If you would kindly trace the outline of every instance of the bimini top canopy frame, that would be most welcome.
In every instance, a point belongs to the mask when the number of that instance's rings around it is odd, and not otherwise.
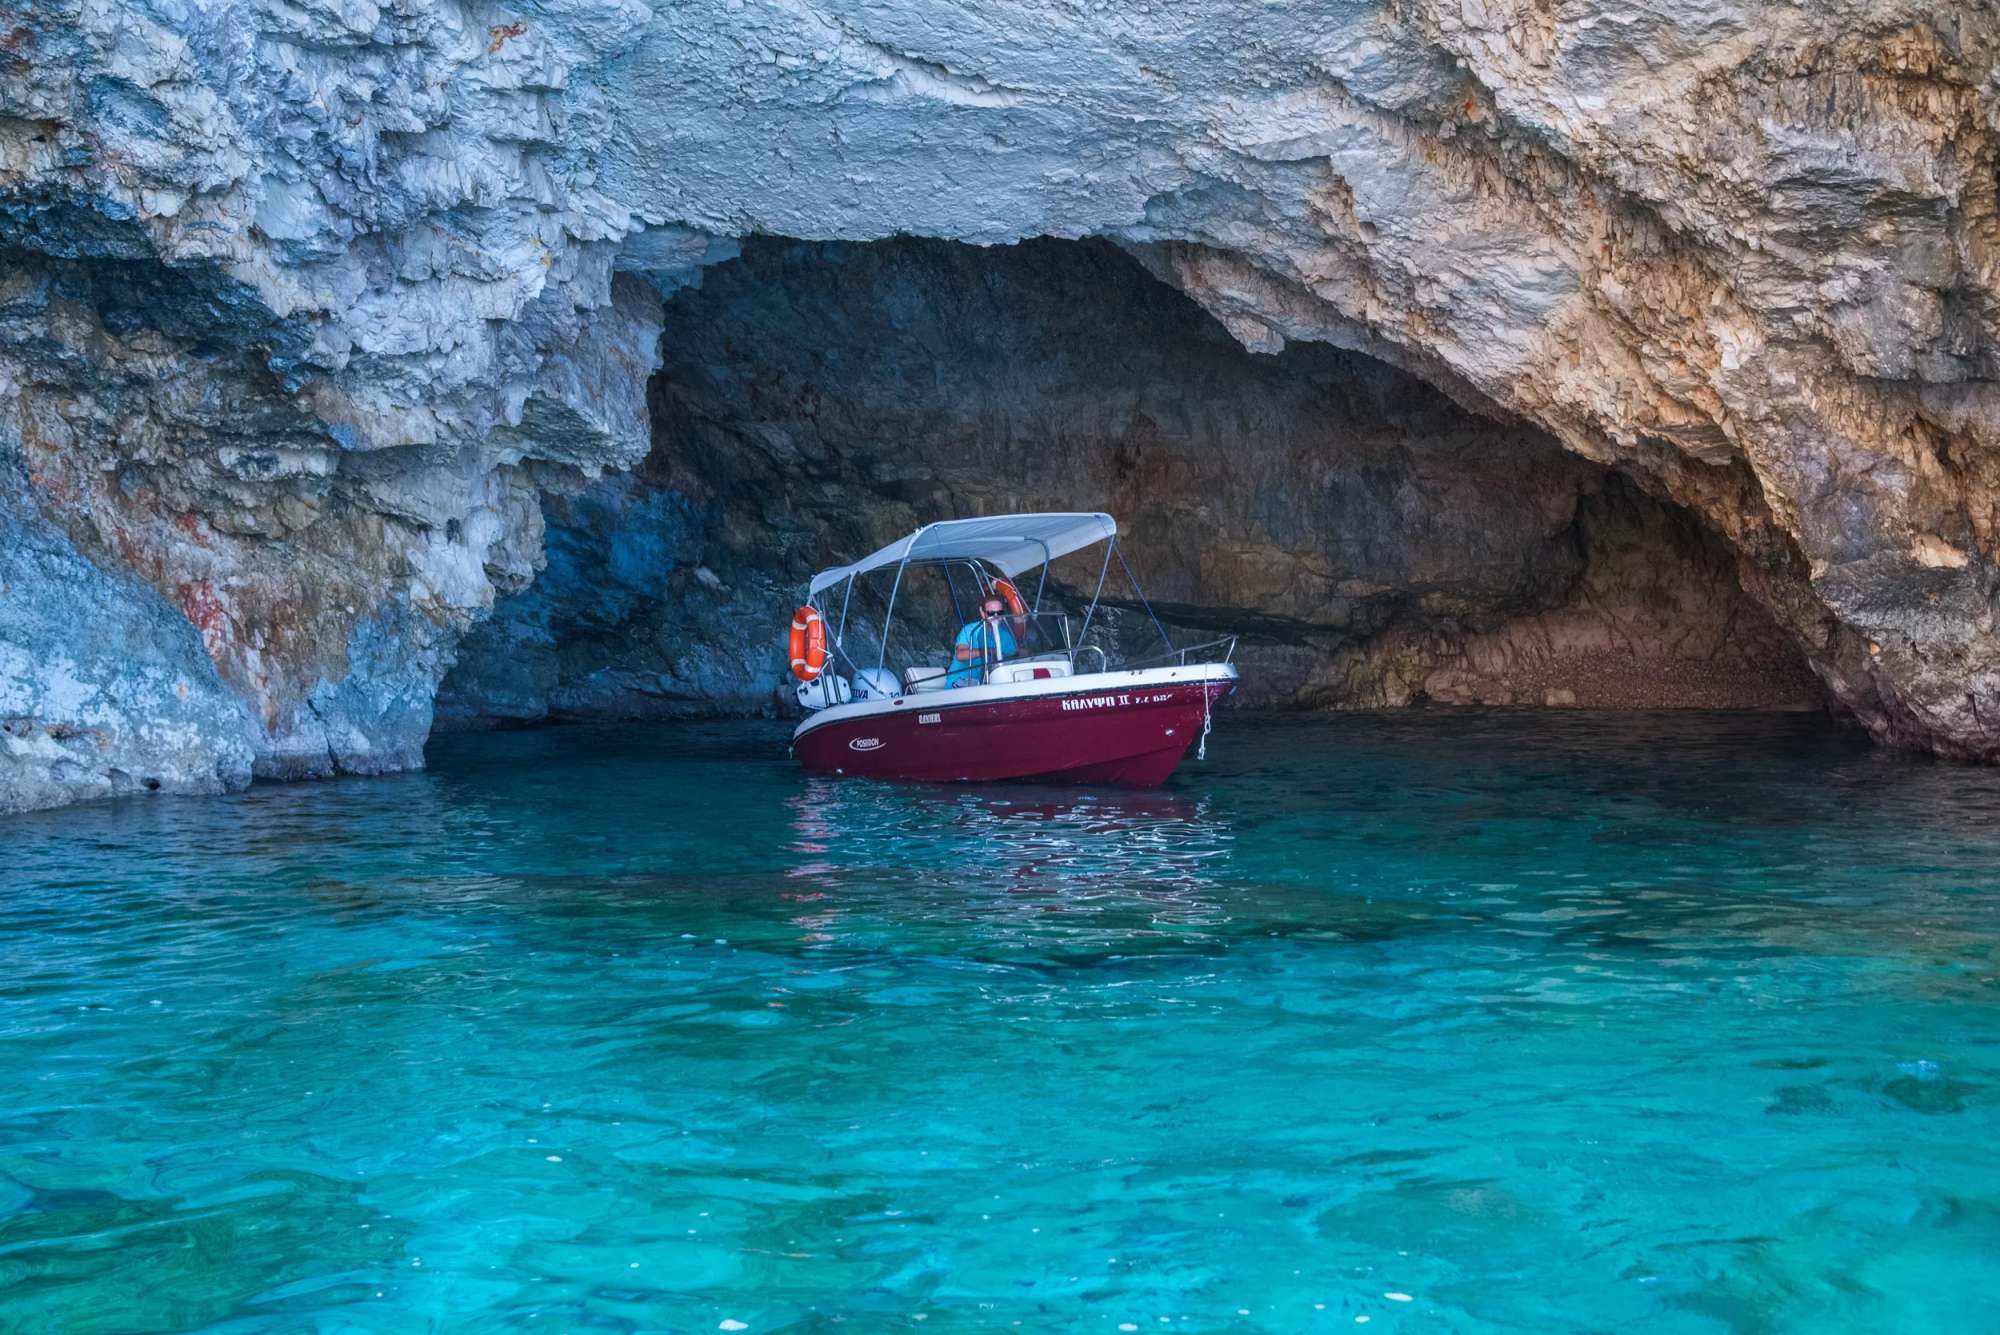
[[[978,560],[989,564],[1010,578],[1067,554],[1115,537],[1118,528],[1114,519],[1105,513],[1058,512],[972,518],[931,523],[854,563],[825,570],[813,577],[809,587],[810,598],[845,580],[876,570],[916,561]]]

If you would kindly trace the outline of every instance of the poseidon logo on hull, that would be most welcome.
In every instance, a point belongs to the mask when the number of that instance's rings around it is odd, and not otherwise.
[[[850,750],[862,752],[878,749],[883,745],[882,739],[871,737],[852,739],[848,744]]]

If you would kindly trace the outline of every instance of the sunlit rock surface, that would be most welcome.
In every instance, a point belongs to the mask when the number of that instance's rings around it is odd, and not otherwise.
[[[637,463],[651,438],[641,391],[656,360],[659,301],[753,233],[867,240],[904,232],[993,244],[1036,235],[1113,238],[1262,352],[1304,340],[1365,351],[1643,481],[1725,536],[1751,589],[1848,711],[1885,739],[1963,756],[2000,757],[2000,634],[1994,625],[2000,429],[1995,393],[1996,16],[1987,6],[1878,0],[1771,6],[1734,2],[1183,4],[559,0],[527,5],[53,0],[0,11],[0,403],[31,479],[22,498],[105,569],[129,569],[184,610],[247,716],[260,771],[300,775],[416,763],[433,689],[461,635],[540,561],[541,498]]]

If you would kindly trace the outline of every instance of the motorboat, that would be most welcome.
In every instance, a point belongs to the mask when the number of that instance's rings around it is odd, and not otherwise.
[[[815,574],[792,624],[791,655],[797,698],[809,712],[793,733],[792,752],[809,772],[883,779],[950,782],[1010,780],[1148,786],[1163,784],[1193,746],[1204,756],[1217,702],[1236,687],[1235,636],[1177,646],[1146,600],[1118,547],[1116,521],[1104,513],[1059,512],[953,519],[929,524],[853,563]],[[1052,562],[1103,545],[1087,604],[1050,576]],[[1128,658],[1116,648],[1138,622],[1141,612],[1163,648]],[[1115,559],[1131,588],[1131,599],[1105,600],[1105,583]],[[1057,602],[1082,607],[1074,617]],[[1034,594],[1022,596],[1032,574]]]

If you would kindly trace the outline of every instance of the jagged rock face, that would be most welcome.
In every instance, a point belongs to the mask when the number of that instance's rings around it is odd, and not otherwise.
[[[57,529],[0,507],[0,810],[38,809],[84,798],[148,791],[216,792],[248,782],[252,756],[241,705],[221,684],[195,630],[165,599],[133,577],[111,575],[82,556]]]
[[[1735,560],[1698,523],[1529,428],[1477,418],[1416,378],[1367,357],[1303,343],[1272,356],[1248,353],[1207,315],[1110,244],[1038,242],[993,248],[904,240],[861,245],[758,242],[670,301],[654,400],[655,450],[644,468],[549,506],[549,569],[469,636],[440,697],[441,717],[454,723],[669,714],[767,706],[782,683],[778,644],[807,576],[941,515],[1100,507],[1121,517],[1124,548],[1181,643],[1244,629],[1245,699],[1258,703],[1380,707],[1419,700],[1616,706],[1799,705],[1816,695],[1798,654],[1738,585]],[[1142,654],[1152,630],[1128,599],[1124,628]],[[1097,571],[1087,555],[1058,569],[1086,589]]]
[[[777,652],[797,594],[754,546],[739,555],[728,551],[714,511],[678,484],[661,451],[632,473],[611,474],[579,493],[546,499],[546,567],[528,589],[497,601],[492,617],[469,633],[438,693],[436,720],[440,728],[468,728],[579,719],[673,718],[767,712],[776,704]]]
[[[0,503],[48,517],[106,570],[132,570],[181,610],[239,701],[258,773],[284,778],[420,765],[434,691],[458,636],[500,591],[524,586],[540,560],[539,494],[637,461],[647,446],[642,384],[655,359],[660,300],[651,284],[613,275],[613,248],[590,218],[603,204],[542,165],[561,80],[556,64],[486,48],[497,39],[458,10],[231,6],[209,13],[143,6],[54,5],[0,19],[0,466],[13,478]],[[67,727],[60,712],[23,701],[11,716],[17,731]],[[31,656],[68,651],[59,639],[16,646]]]
[[[1663,0],[1361,0],[1343,6],[1047,3],[543,0],[531,5],[60,0],[0,11],[0,237],[12,311],[32,333],[0,349],[0,446],[23,459],[30,482],[11,502],[50,515],[94,561],[133,568],[169,599],[190,585],[217,669],[250,708],[260,765],[274,773],[407,763],[433,682],[463,629],[536,560],[536,496],[636,462],[649,444],[639,388],[652,365],[658,299],[748,233],[877,239],[900,231],[989,243],[1037,235],[1113,237],[1210,309],[1249,347],[1328,341],[1401,365],[1467,404],[1541,426],[1571,451],[1626,472],[1700,516],[1739,553],[1743,577],[1848,709],[1886,739],[1965,756],[2000,757],[2000,636],[1994,624],[2000,433],[1994,390],[1998,19],[1988,7],[1871,0],[1779,6]],[[67,294],[108,282],[162,293],[190,283],[208,294],[183,320]]]

